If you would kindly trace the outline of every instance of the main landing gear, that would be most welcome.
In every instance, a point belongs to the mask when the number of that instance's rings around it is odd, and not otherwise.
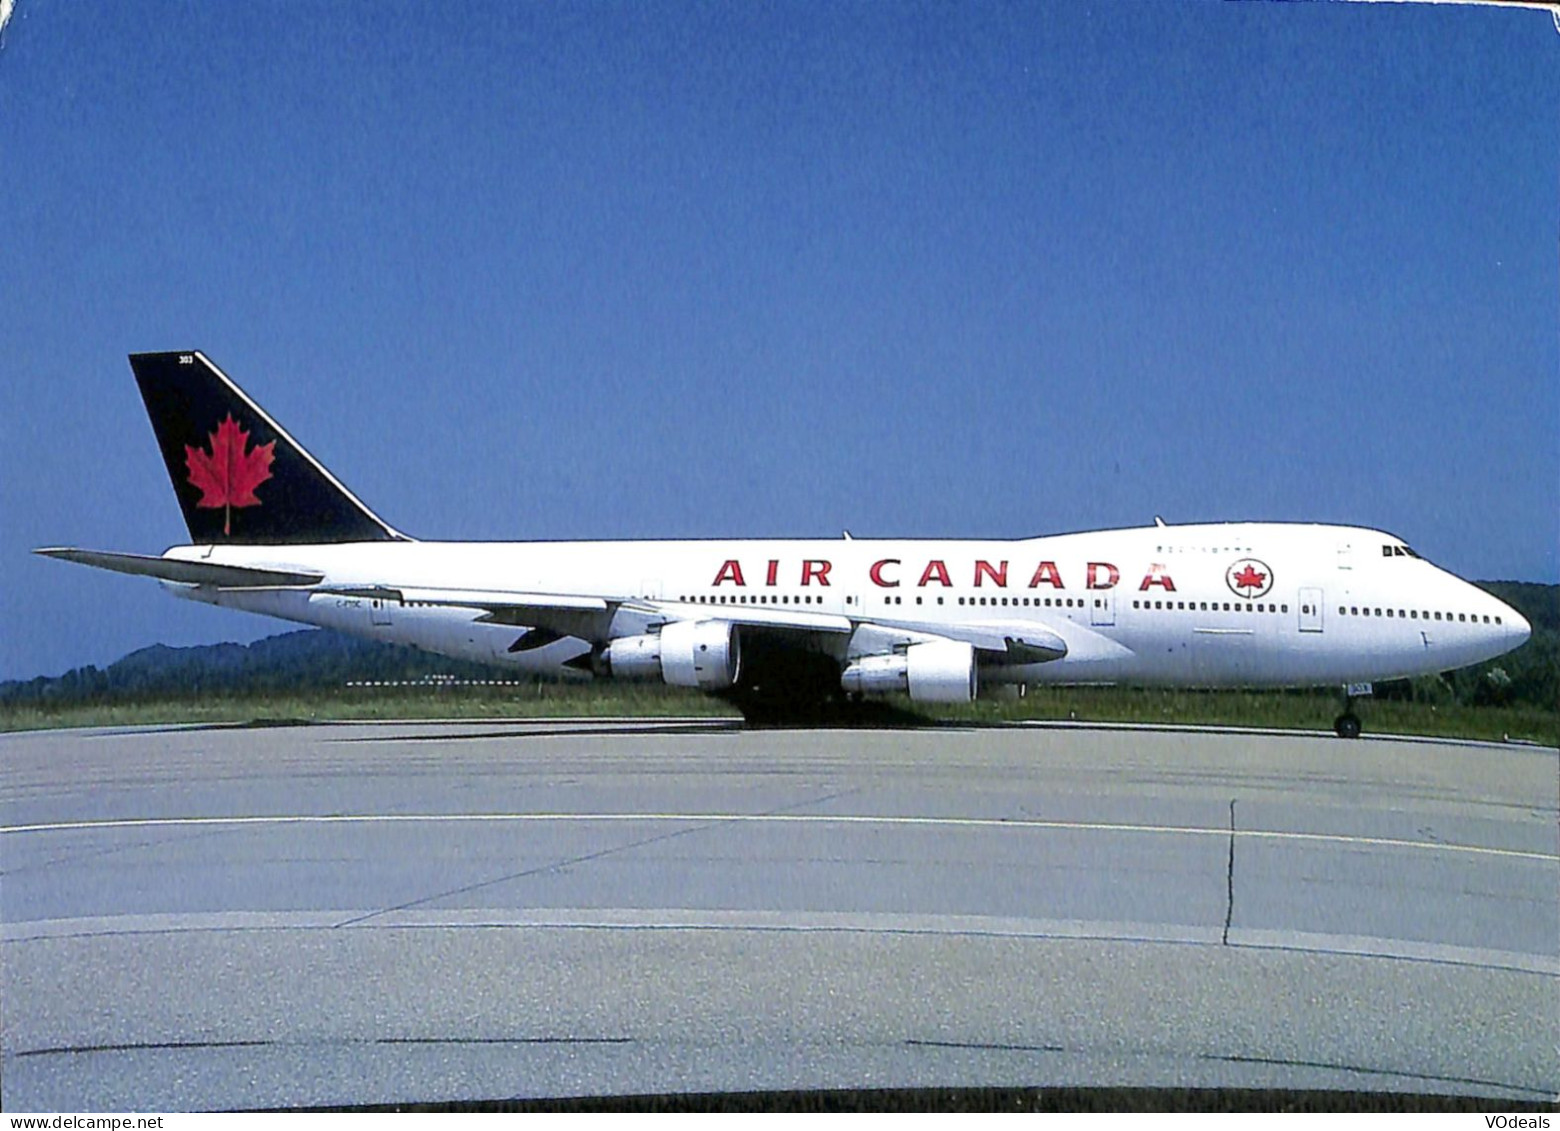
[[[1366,684],[1349,684],[1344,688],[1343,701],[1343,712],[1334,720],[1334,730],[1338,737],[1348,739],[1358,739],[1362,730],[1361,720],[1354,710],[1355,698],[1370,696],[1372,692],[1372,685]]]

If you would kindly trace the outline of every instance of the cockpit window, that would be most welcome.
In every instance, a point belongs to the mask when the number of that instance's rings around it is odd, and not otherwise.
[[[1421,556],[1405,545],[1397,544],[1383,544],[1382,549],[1383,557],[1406,556],[1417,559]]]

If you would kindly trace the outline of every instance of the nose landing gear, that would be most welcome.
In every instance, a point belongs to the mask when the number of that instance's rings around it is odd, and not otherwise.
[[[1361,720],[1354,710],[1355,699],[1372,695],[1372,685],[1368,683],[1345,685],[1343,697],[1343,711],[1334,721],[1334,730],[1338,737],[1348,739],[1355,739],[1360,736],[1362,729]]]

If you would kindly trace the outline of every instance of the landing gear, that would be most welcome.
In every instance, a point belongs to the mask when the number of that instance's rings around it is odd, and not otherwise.
[[[839,662],[824,654],[763,648],[761,644],[744,645],[742,676],[738,685],[717,694],[739,709],[749,727],[899,727],[925,725],[926,719],[885,702],[851,695],[841,687]]]
[[[1334,730],[1338,737],[1346,739],[1356,739],[1360,736],[1362,728],[1361,721],[1353,709],[1356,698],[1372,695],[1372,687],[1369,683],[1347,684],[1343,690],[1343,712],[1334,720]]]

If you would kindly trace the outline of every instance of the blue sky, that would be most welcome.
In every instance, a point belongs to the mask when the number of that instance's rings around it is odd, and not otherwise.
[[[1433,6],[1171,2],[1080,4],[91,4],[21,0],[0,44],[0,151],[8,203],[0,250],[0,355],[7,400],[0,443],[0,679],[106,663],[144,644],[255,638],[279,624],[168,600],[152,585],[31,557],[30,548],[59,543],[157,553],[185,535],[125,359],[129,351],[202,348],[386,519],[417,536],[459,539],[872,535],[1014,537],[1150,521],[1312,520],[1386,527],[1463,576],[1556,581],[1560,540],[1560,39],[1547,13]]]

